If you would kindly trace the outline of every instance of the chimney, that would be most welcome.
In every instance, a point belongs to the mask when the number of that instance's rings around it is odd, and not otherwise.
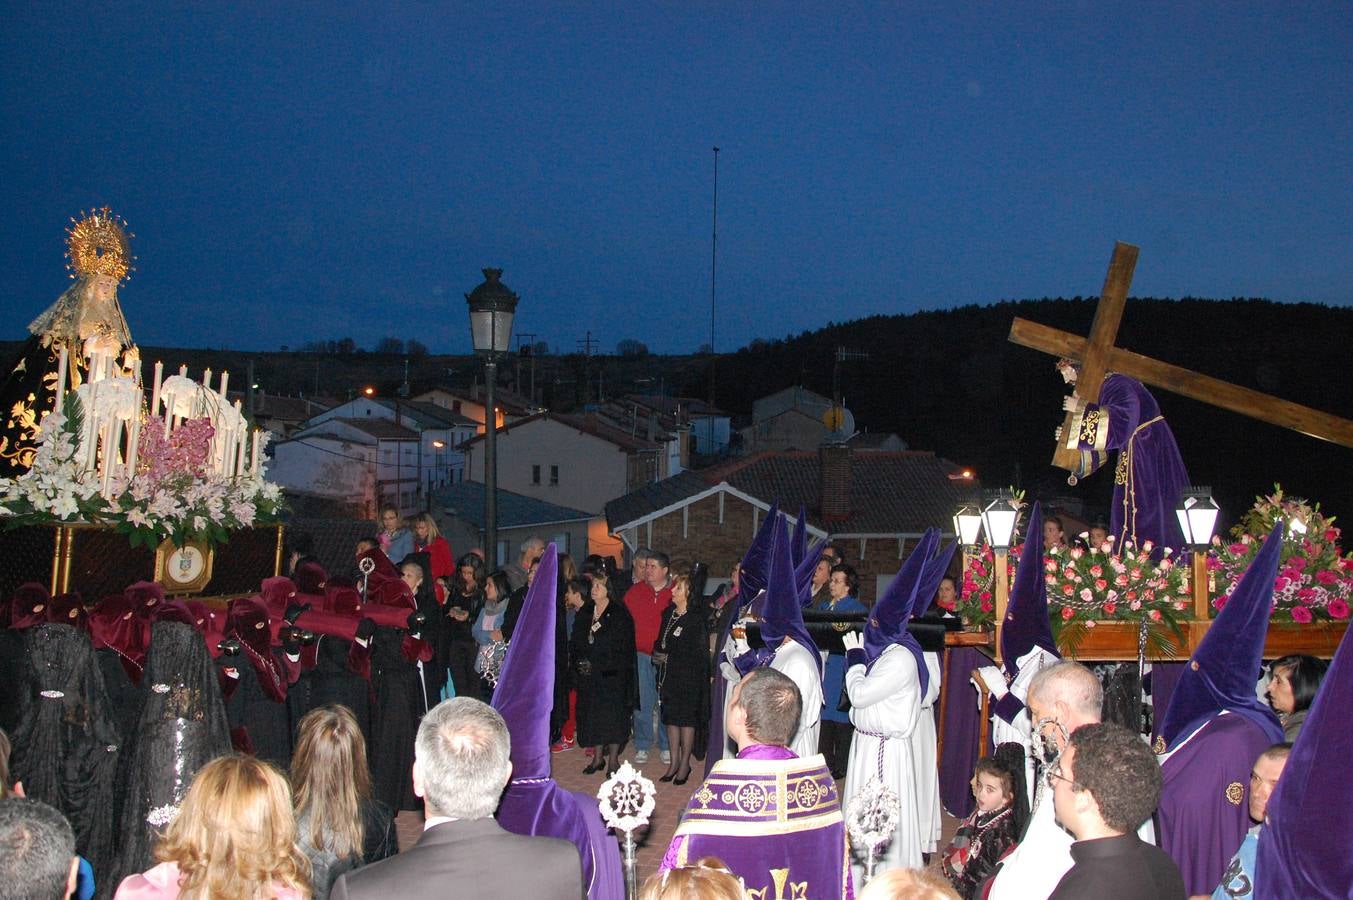
[[[819,447],[819,512],[826,521],[840,521],[849,518],[851,511],[851,494],[852,480],[850,447],[845,442],[828,442]]]

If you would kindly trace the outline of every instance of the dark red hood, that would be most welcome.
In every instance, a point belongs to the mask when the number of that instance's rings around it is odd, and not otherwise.
[[[19,586],[10,600],[10,629],[22,629],[47,622],[47,609],[51,602],[50,594],[44,586],[33,581]]]

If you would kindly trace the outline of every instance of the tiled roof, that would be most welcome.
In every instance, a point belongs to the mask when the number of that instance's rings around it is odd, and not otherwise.
[[[473,420],[431,402],[411,400],[400,400],[398,404],[398,415],[416,423],[423,429],[439,429],[459,425],[477,425]],[[386,398],[374,398],[376,402],[393,411],[396,411],[396,401]]]
[[[550,503],[501,489],[497,491],[498,510],[498,527],[509,528],[593,519],[595,514]],[[457,517],[479,528],[483,527],[485,494],[484,485],[479,482],[464,481],[435,490],[432,500],[435,509],[454,510]]]
[[[769,452],[704,470],[687,472],[606,503],[607,521],[613,530],[688,499],[724,481],[731,487],[766,503],[778,501],[781,509],[795,515],[801,504],[807,508],[810,524],[835,535],[866,534],[919,534],[932,525],[950,529],[953,511],[972,484],[950,480],[954,465],[928,452],[862,452],[851,455],[851,500],[849,516],[843,520],[824,521],[819,510],[819,458],[817,452]]]
[[[419,436],[418,432],[388,420],[373,418],[337,418],[328,421],[340,422],[379,439],[418,441]],[[320,423],[315,429],[322,428],[324,423]]]
[[[544,412],[509,423],[496,431],[500,435],[529,426],[533,423],[544,420],[553,420],[573,428],[582,433],[589,434],[629,451],[655,451],[660,448],[660,444],[638,437],[602,421],[596,415],[569,415],[557,413]],[[484,435],[480,434],[466,441],[462,446],[478,443],[484,439]]]
[[[679,407],[688,414],[701,416],[710,415],[717,417],[728,415],[716,407],[711,407],[704,399],[685,397],[674,397],[652,394],[626,394],[626,400],[658,411],[668,415],[675,415]]]

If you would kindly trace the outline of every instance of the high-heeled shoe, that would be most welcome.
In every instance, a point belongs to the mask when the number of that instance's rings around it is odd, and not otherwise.
[[[583,774],[593,774],[603,769],[604,763],[593,762],[588,764],[583,770]]]
[[[688,768],[685,775],[673,778],[672,784],[677,785],[684,785],[689,779],[692,770]]]
[[[674,773],[670,773],[665,774],[659,778],[659,782],[671,782],[674,777]]]

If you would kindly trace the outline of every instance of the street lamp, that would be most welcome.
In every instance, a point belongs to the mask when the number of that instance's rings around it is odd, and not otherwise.
[[[1186,548],[1191,552],[1191,575],[1195,617],[1205,621],[1209,618],[1209,582],[1206,562],[1220,509],[1212,497],[1209,486],[1190,486],[1183,491],[1175,510]]]
[[[982,514],[976,503],[965,503],[957,509],[953,517],[955,533],[965,550],[977,546],[982,526]]]
[[[482,272],[486,280],[466,296],[469,310],[472,341],[476,354],[484,357],[486,389],[485,416],[485,450],[484,473],[485,495],[485,553],[491,570],[497,566],[496,465],[496,411],[494,399],[497,359],[510,349],[511,330],[518,296],[499,280],[503,269],[485,268]]]
[[[1014,541],[1018,512],[1012,492],[1005,490],[996,490],[992,500],[981,513],[983,527],[994,554],[996,598],[995,617],[996,628],[995,645],[997,660],[1000,661],[1001,633],[1009,599],[1008,552]]]

